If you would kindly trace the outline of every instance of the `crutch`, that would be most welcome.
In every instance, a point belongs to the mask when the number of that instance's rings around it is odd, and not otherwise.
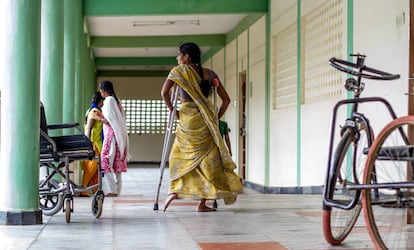
[[[170,150],[171,144],[170,142],[171,140],[172,131],[174,123],[176,110],[177,110],[178,90],[177,86],[175,84],[172,91],[172,94],[171,99],[173,106],[173,110],[169,115],[168,123],[166,129],[164,139],[163,149],[162,154],[160,166],[160,177],[158,186],[157,190],[156,199],[154,205],[153,210],[158,210],[158,204],[161,185],[162,183],[163,175],[167,159],[167,155]]]
[[[219,84],[217,79],[215,77],[212,82],[211,89],[212,87],[213,101],[214,107],[217,111],[217,88]],[[218,207],[216,198],[213,203],[213,208],[217,208]]]

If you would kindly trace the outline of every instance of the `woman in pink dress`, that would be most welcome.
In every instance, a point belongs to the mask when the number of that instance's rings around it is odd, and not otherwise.
[[[101,81],[99,88],[101,93],[104,98],[104,104],[102,108],[102,119],[103,124],[104,138],[101,155],[101,167],[104,174],[103,183],[103,188],[106,196],[111,197],[120,195],[122,187],[122,172],[127,172],[128,148],[128,135],[125,120],[125,114],[121,104],[115,93],[112,82],[108,81]]]

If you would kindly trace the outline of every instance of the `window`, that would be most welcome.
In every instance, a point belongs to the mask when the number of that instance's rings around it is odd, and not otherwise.
[[[133,134],[160,134],[165,133],[166,126],[167,126],[170,113],[163,100],[120,100],[123,106],[126,114],[126,122],[128,133]],[[174,124],[173,131],[175,131],[176,122],[175,120]]]

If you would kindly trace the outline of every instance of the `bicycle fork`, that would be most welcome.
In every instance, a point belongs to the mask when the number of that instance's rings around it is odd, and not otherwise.
[[[370,146],[372,143],[373,134],[370,125],[369,121],[363,114],[356,112],[352,112],[351,117],[345,121],[344,125],[341,128],[340,133],[341,137],[345,136],[350,137],[353,143],[353,151],[350,155],[344,157],[350,157],[350,174],[353,176],[354,184],[359,184],[359,177],[357,171],[357,162],[356,160],[358,156],[358,147],[361,147],[358,142],[360,139],[360,131],[365,131],[367,138],[367,148],[362,149],[362,154],[367,154]],[[348,210],[353,208],[358,203],[360,195],[360,190],[355,191],[355,196],[352,201],[346,204],[333,200],[337,178],[343,186],[347,186],[347,177],[339,174],[339,169],[340,167],[333,158],[339,156],[330,154],[328,165],[328,170],[324,190],[323,203],[324,207],[335,207]],[[331,137],[330,151],[332,152],[333,144],[333,140]],[[333,136],[334,132],[330,135]]]

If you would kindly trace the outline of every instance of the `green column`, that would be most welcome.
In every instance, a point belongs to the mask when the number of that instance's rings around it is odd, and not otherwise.
[[[75,87],[75,96],[74,94],[75,100],[74,105],[75,111],[75,115],[74,120],[82,124],[83,119],[83,115],[85,107],[84,107],[82,102],[83,98],[82,79],[83,66],[82,55],[82,50],[84,45],[83,21],[82,4],[82,0],[71,0],[75,2],[74,3],[75,9],[74,10],[73,23],[75,27]]]
[[[89,66],[89,74],[87,78],[88,78],[88,88],[91,92],[90,91],[91,95],[90,95],[91,97],[93,93],[98,90],[97,76],[96,69],[94,61],[94,58],[92,54],[92,51],[90,51],[89,58],[89,62],[88,60]],[[89,99],[88,102],[90,99],[89,97]]]
[[[64,57],[63,92],[63,108],[62,112],[63,116],[63,122],[65,123],[74,121],[75,101],[75,36],[76,28],[73,21],[75,13],[76,5],[75,1],[71,0],[64,0]]]
[[[40,42],[41,0],[3,0],[5,27],[1,32],[1,37],[8,38],[4,53],[0,59],[4,62],[4,71],[1,77],[3,81],[2,89],[1,122],[1,132],[0,191],[0,224],[9,225],[42,224],[42,213],[39,209],[38,199],[39,159],[39,131],[40,53]]]
[[[42,35],[41,52],[41,100],[43,103],[45,108],[48,124],[55,124],[62,123],[62,107],[63,85],[63,34],[63,2],[54,0],[42,0],[41,37]]]
[[[82,54],[84,69],[82,82],[83,80],[83,90],[84,92],[83,97],[83,101],[84,107],[88,108],[90,104],[91,98],[93,94],[97,89],[96,84],[96,80],[93,80],[94,76],[94,72],[92,69],[93,62],[91,56],[91,49],[88,45],[88,39],[87,35],[84,35],[84,39],[85,41],[83,49],[83,56]]]

